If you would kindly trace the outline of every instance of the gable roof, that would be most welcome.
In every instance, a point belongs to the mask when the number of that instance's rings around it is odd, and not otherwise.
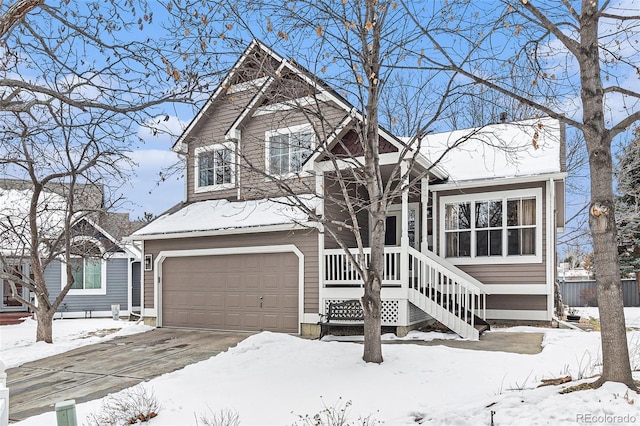
[[[190,134],[219,97],[226,91],[232,89],[232,82],[250,56],[257,51],[266,55],[277,63],[279,72],[286,69],[318,91],[318,98],[333,102],[345,111],[346,116],[341,125],[348,122],[349,117],[364,122],[364,114],[322,80],[292,59],[286,59],[255,38],[245,50],[230,71],[174,144],[172,149],[177,152],[185,152],[184,144]],[[233,139],[235,130],[241,122],[253,109],[257,105],[259,100],[273,80],[270,76],[256,80],[258,91],[248,104],[246,109],[226,132],[228,136]],[[379,126],[379,136],[394,146],[399,150],[408,147],[405,141],[397,137],[383,127]],[[338,139],[330,135],[331,145],[328,147],[329,151]]]
[[[17,184],[21,182],[28,182],[15,180],[10,184],[11,188],[4,188],[0,186],[0,226],[0,253],[7,255],[20,255],[25,253],[29,246],[27,237],[30,233],[29,215],[30,201],[34,191],[26,185]],[[66,199],[56,191],[42,191],[38,203],[38,209],[36,221],[42,239],[54,239],[64,231],[67,208]],[[128,251],[137,256],[135,251],[120,242],[120,236],[115,236],[108,232],[89,216],[79,217],[74,226],[77,232],[88,232],[88,228],[81,223],[87,223],[91,229],[91,234],[96,234],[109,241],[112,247]],[[100,217],[110,217],[111,213],[100,214]],[[103,197],[100,197],[100,205]]]
[[[564,162],[564,130],[562,124],[556,119],[546,117],[513,122],[493,124],[478,128],[467,129],[428,135],[422,139],[420,153],[434,162],[440,159],[437,164],[445,170],[449,176],[449,183],[544,175],[562,173],[566,170]]]

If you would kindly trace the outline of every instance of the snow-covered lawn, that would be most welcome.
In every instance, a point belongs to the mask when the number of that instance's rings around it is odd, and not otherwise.
[[[48,344],[41,342],[35,343],[37,322],[32,319],[27,319],[21,324],[0,326],[0,360],[4,363],[6,368],[12,368],[28,362],[65,352],[75,348],[111,339],[115,337],[144,332],[153,329],[151,327],[126,321],[117,321],[102,318],[100,319],[70,319],[54,320],[53,325],[53,344]]]
[[[639,395],[618,384],[609,383],[597,390],[580,391],[562,395],[557,392],[568,385],[537,388],[543,378],[590,375],[597,371],[600,346],[600,333],[540,328],[545,334],[542,353],[536,355],[490,352],[411,344],[384,345],[383,350],[385,361],[381,366],[362,362],[362,345],[358,343],[309,340],[283,334],[265,332],[251,336],[227,352],[149,381],[144,386],[155,394],[161,406],[158,416],[149,421],[150,426],[196,424],[196,418],[226,409],[236,411],[242,425],[281,425],[302,424],[300,416],[313,415],[328,407],[342,407],[349,401],[348,416],[353,420],[370,415],[388,425],[416,425],[416,419],[422,419],[423,424],[452,425],[489,425],[493,410],[495,425],[541,424],[572,425],[583,423],[618,424],[640,423]],[[79,423],[100,409],[102,399],[77,405]],[[53,412],[23,420],[20,425],[56,424]],[[628,333],[631,341],[640,342],[640,330]],[[640,343],[634,350],[640,354]],[[533,331],[530,327],[518,331]]]

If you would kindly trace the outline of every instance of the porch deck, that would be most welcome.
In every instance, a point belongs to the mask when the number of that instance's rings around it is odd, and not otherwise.
[[[427,316],[432,317],[463,337],[475,340],[479,339],[479,330],[486,326],[486,296],[489,292],[483,284],[442,258],[428,251],[420,252],[411,247],[402,246],[385,247],[381,294],[385,311],[385,301],[398,311],[385,320],[383,311],[383,325],[411,326]],[[324,310],[331,301],[359,298],[362,294],[363,281],[361,271],[369,264],[371,253],[370,247],[360,250],[351,248],[348,253],[341,249],[324,249],[322,296]],[[423,315],[416,314],[416,309],[421,311]]]

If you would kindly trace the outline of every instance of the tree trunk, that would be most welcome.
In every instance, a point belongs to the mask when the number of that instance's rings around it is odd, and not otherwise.
[[[580,47],[575,50],[580,68],[581,92],[583,107],[583,132],[588,150],[591,181],[591,198],[589,224],[593,241],[595,268],[597,272],[597,292],[601,331],[603,368],[602,375],[595,385],[599,387],[602,383],[610,381],[623,383],[635,390],[630,364],[623,307],[622,288],[617,247],[611,145],[611,137],[606,128],[603,109],[604,101],[604,91],[601,78],[598,36],[598,4],[589,0],[582,0],[582,8],[580,34]]]
[[[381,278],[380,271],[383,271],[384,265],[384,239],[385,229],[384,220],[378,216],[375,221],[371,234],[371,256],[362,301],[364,316],[364,347],[363,360],[367,362],[382,363],[383,359],[381,345],[381,307],[382,303],[381,298]]]
[[[39,301],[36,311],[37,323],[36,342],[43,341],[47,343],[53,343],[52,332],[52,326],[54,311],[52,311]]]

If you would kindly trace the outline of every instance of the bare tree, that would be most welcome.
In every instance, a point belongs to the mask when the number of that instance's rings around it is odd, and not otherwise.
[[[131,165],[126,156],[126,142],[110,135],[113,130],[121,131],[123,126],[109,126],[110,119],[92,126],[72,124],[80,118],[69,113],[70,107],[63,104],[58,106],[58,115],[47,114],[57,119],[51,123],[44,123],[35,119],[27,120],[17,113],[4,114],[6,131],[0,143],[0,169],[4,177],[17,179],[1,182],[0,192],[13,195],[0,222],[0,234],[2,238],[0,261],[3,267],[0,276],[11,283],[13,298],[35,312],[38,321],[36,341],[52,342],[52,319],[62,301],[74,284],[74,259],[101,259],[109,254],[87,239],[87,233],[82,219],[89,218],[96,222],[117,200],[105,188],[116,193]],[[60,261],[66,270],[67,279],[58,295],[52,300],[45,276],[45,269],[54,261]],[[26,261],[29,265],[29,275],[14,266]],[[19,287],[28,289],[36,299],[32,300],[18,291]]]
[[[640,119],[639,94],[625,80],[637,78],[637,65],[640,53],[636,44],[640,21],[637,10],[626,10],[607,1],[597,2],[589,0],[531,2],[533,1],[500,1],[494,7],[481,10],[468,2],[448,2],[443,9],[426,11],[405,2],[407,13],[414,17],[414,22],[423,28],[424,40],[435,53],[430,57],[432,66],[437,64],[470,80],[510,96],[537,109],[542,113],[559,119],[578,130],[584,138],[588,154],[590,170],[591,201],[589,207],[589,223],[593,242],[602,335],[603,371],[595,386],[611,380],[635,388],[630,368],[622,299],[622,291],[617,253],[613,181],[612,140]],[[512,85],[513,77],[528,82],[523,88]],[[473,49],[456,49],[472,44]],[[437,15],[443,19],[428,20]]]
[[[17,0],[0,6],[0,100],[0,165],[4,177],[31,181],[30,205],[22,224],[3,222],[3,235],[11,234],[19,245],[8,257],[29,257],[34,279],[13,274],[12,279],[29,289],[36,295],[37,305],[28,300],[20,301],[35,310],[38,318],[37,340],[51,341],[51,317],[72,285],[70,280],[55,301],[48,299],[44,270],[53,259],[62,259],[69,269],[71,255],[89,255],[73,244],[78,220],[98,207],[88,207],[77,199],[79,188],[98,187],[106,189],[105,202],[97,208],[102,211],[115,204],[121,196],[125,173],[132,168],[125,155],[136,140],[139,127],[151,128],[155,132],[165,131],[166,127],[157,126],[183,107],[190,108],[217,78],[210,64],[221,55],[210,50],[204,41],[187,37],[192,19],[212,30],[217,27],[217,8],[207,7],[206,13],[196,13],[195,5],[188,20],[174,22],[167,17],[173,2],[124,1],[86,2]],[[45,231],[48,225],[40,220],[42,210],[53,206],[46,200],[55,197],[64,220],[56,225],[54,233]],[[51,186],[55,186],[62,200],[50,194]],[[3,271],[5,278],[12,273],[9,267]],[[24,231],[23,237],[17,235],[19,230]]]
[[[264,133],[251,140],[251,131],[242,132],[241,148],[229,142],[228,149],[220,149],[212,161],[217,162],[220,172],[212,181],[231,182],[230,167],[243,170],[242,184],[228,196],[253,199],[265,198],[301,209],[314,222],[321,224],[322,229],[349,258],[357,276],[362,279],[364,292],[361,300],[365,318],[365,339],[363,359],[368,362],[382,362],[380,331],[381,321],[381,290],[383,274],[386,218],[390,204],[399,200],[405,189],[414,190],[421,179],[432,173],[432,168],[442,157],[431,159],[431,165],[423,169],[415,167],[422,137],[449,110],[450,106],[466,89],[456,86],[455,76],[448,75],[444,81],[437,74],[410,79],[397,75],[405,62],[419,62],[424,58],[415,42],[421,37],[395,2],[361,0],[337,5],[330,2],[297,2],[294,9],[271,3],[232,4],[224,15],[226,27],[252,27],[243,17],[252,16],[251,23],[260,22],[264,25],[265,37],[295,60],[248,52],[243,55],[245,68],[234,68],[234,74],[221,83],[227,94],[216,100],[227,111],[234,108],[241,117],[272,117],[273,124],[261,123],[271,129],[284,128],[304,121],[311,130],[294,138],[275,138],[268,143],[276,143],[288,152],[295,151],[297,167],[275,162],[266,166]],[[395,164],[380,165],[382,140],[395,142],[399,147]],[[316,172],[322,174],[322,188],[318,190],[316,178],[300,165],[313,157],[321,159],[327,168]],[[233,90],[235,86],[247,82],[254,84],[255,90],[246,102],[234,101],[243,96]],[[304,195],[309,193],[324,197],[325,210],[319,214]],[[383,129],[382,123],[399,130],[408,138],[400,140]],[[483,132],[481,126],[477,131],[452,144],[450,150]],[[239,118],[228,131],[229,141],[244,122]],[[232,164],[232,149],[238,150],[239,164]],[[191,148],[186,147],[187,161],[196,161]],[[268,115],[264,112],[274,104],[280,108],[270,110],[279,112]],[[331,93],[333,101],[327,101],[326,92]],[[395,81],[405,81],[400,88]],[[301,61],[311,72],[300,66]],[[316,141],[312,150],[310,140]]]

